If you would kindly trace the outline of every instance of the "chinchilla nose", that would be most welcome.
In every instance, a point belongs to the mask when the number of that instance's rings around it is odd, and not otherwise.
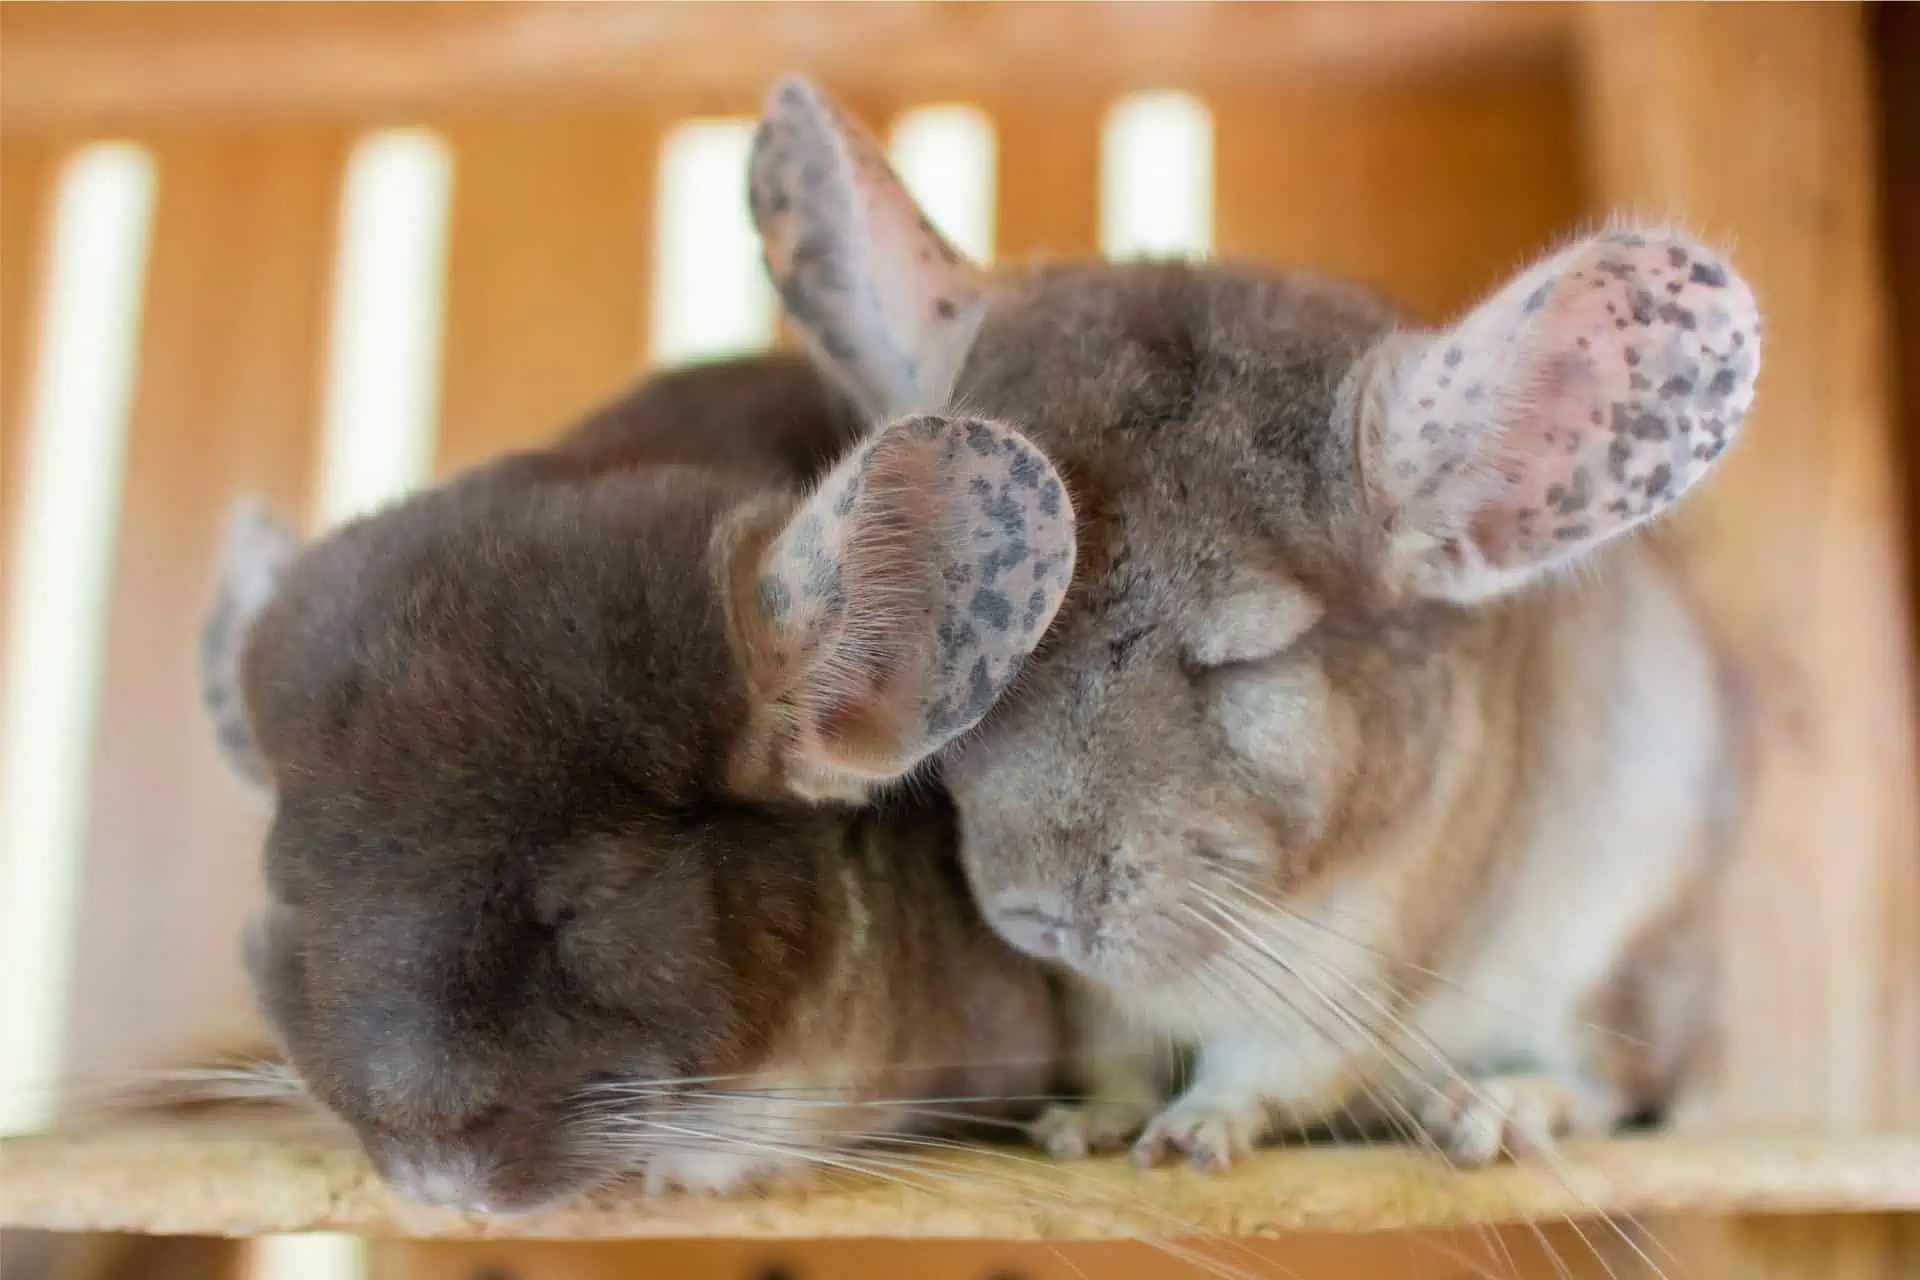
[[[1018,892],[1004,894],[995,899],[989,914],[996,929],[1012,946],[1039,959],[1057,961],[1070,960],[1085,943],[1081,929],[1073,922],[1067,904],[1057,896]]]

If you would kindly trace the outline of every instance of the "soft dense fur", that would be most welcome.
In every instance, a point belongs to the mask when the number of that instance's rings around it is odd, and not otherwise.
[[[433,1202],[498,1211],[525,1210],[582,1187],[643,1170],[649,1185],[720,1189],[872,1135],[928,1126],[914,1099],[1035,1098],[1052,1090],[1063,1037],[1051,978],[980,923],[953,853],[953,813],[936,791],[878,813],[800,803],[733,762],[767,719],[736,652],[728,598],[743,552],[803,502],[806,484],[855,438],[856,420],[802,360],[770,357],[654,379],[549,449],[510,456],[338,531],[304,550],[255,506],[237,518],[205,653],[208,696],[224,744],[247,774],[271,783],[277,808],[265,856],[271,905],[249,953],[264,1008],[309,1091],[355,1130],[382,1173],[402,1192]],[[845,514],[886,506],[868,446],[833,474],[827,500]],[[888,438],[940,453],[946,429]],[[932,1112],[989,1115],[1005,1108],[953,1102]]]
[[[1055,1152],[1077,1153],[1138,1139],[1137,1153],[1221,1165],[1267,1133],[1349,1118],[1424,1130],[1456,1157],[1477,1162],[1611,1125],[1665,1100],[1700,1020],[1685,921],[1709,867],[1735,772],[1725,683],[1695,616],[1647,548],[1624,540],[1705,475],[1737,430],[1754,390],[1761,332],[1753,296],[1720,255],[1672,229],[1621,227],[1572,243],[1521,273],[1445,332],[1414,332],[1387,301],[1335,280],[1246,266],[1062,264],[984,273],[961,260],[915,209],[869,136],[805,81],[787,80],[771,96],[753,160],[752,196],[771,274],[821,362],[880,422],[964,414],[1021,434],[1063,477],[1077,516],[1075,588],[1018,681],[992,681],[996,708],[976,727],[909,715],[875,689],[937,680],[941,649],[910,644],[963,612],[976,584],[952,578],[946,598],[846,600],[897,641],[864,683],[857,659],[834,673],[842,718],[867,724],[856,770],[832,736],[785,739],[784,774],[866,794],[937,752],[961,812],[964,860],[987,915],[1007,940],[1076,974],[1114,1049],[1172,1038],[1198,1049],[1191,1082],[1174,1100],[1120,1056],[1090,1106],[1050,1116],[1042,1130]],[[833,521],[789,580],[839,584]],[[938,545],[961,534],[933,526],[894,531],[899,546]],[[920,477],[933,512],[954,481],[937,470]]]

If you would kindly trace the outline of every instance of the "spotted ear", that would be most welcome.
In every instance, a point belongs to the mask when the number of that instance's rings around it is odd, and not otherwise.
[[[1002,424],[968,419],[913,416],[886,426],[833,469],[811,497],[738,547],[729,565],[734,641],[742,655],[769,769],[785,789],[803,798],[864,800],[976,725],[1010,686],[1062,604],[1073,569],[1074,514],[1059,475],[1033,444]]]
[[[1575,243],[1518,275],[1448,332],[1392,339],[1362,407],[1361,451],[1370,502],[1386,517],[1391,572],[1417,592],[1464,601],[1494,596],[1568,563],[1666,511],[1708,471],[1737,433],[1753,397],[1760,356],[1761,320],[1753,293],[1722,257],[1676,231],[1621,229]]]
[[[275,594],[286,569],[301,549],[296,535],[256,499],[246,498],[236,505],[229,520],[214,605],[203,629],[201,650],[203,695],[224,755],[242,777],[262,788],[270,783],[268,767],[253,733],[243,696],[241,669],[246,642],[255,621]]]
[[[936,232],[888,165],[876,141],[809,81],[791,76],[778,83],[767,100],[750,161],[750,201],[768,270],[787,310],[804,332],[816,358],[879,420],[943,408],[983,309],[984,276]]]

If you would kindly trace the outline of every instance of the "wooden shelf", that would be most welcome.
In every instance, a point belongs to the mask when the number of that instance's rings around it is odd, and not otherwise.
[[[9,72],[0,99],[9,129],[168,121],[386,115],[661,101],[713,110],[753,110],[773,77],[800,67],[848,92],[938,99],[955,93],[1049,97],[1071,87],[1267,85],[1281,75],[1468,75],[1496,64],[1534,64],[1566,53],[1577,6],[1561,4],[1285,4],[1170,3],[1061,5],[1039,3],[939,4],[910,0],[858,5],[784,2],[740,5],[555,3],[447,4],[224,4],[122,3],[111,6],[8,4],[2,19]]]
[[[318,1230],[450,1239],[833,1238],[1113,1239],[1211,1235],[1244,1237],[1303,1231],[1358,1233],[1584,1217],[1678,1213],[1768,1215],[1920,1211],[1920,1132],[1833,1138],[1640,1136],[1571,1146],[1556,1166],[1457,1173],[1411,1149],[1346,1147],[1269,1152],[1222,1177],[1171,1169],[1142,1174],[1121,1160],[1058,1166],[1008,1151],[956,1156],[926,1189],[877,1184],[810,1185],[756,1197],[642,1199],[610,1195],[573,1208],[514,1219],[492,1219],[416,1207],[390,1194],[350,1146],[259,1125],[132,1126],[20,1137],[0,1143],[0,1227],[232,1236]]]

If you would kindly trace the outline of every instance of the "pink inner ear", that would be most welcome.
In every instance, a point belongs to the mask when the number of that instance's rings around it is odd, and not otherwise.
[[[801,323],[817,353],[880,418],[942,407],[978,319],[985,279],[931,225],[891,169],[877,141],[817,88],[801,79],[788,79],[771,94],[751,162],[749,194],[766,266],[790,313]]]
[[[1751,291],[1718,256],[1676,233],[1621,231],[1583,242],[1526,272],[1424,352],[1399,395],[1387,441],[1409,510],[1429,530],[1464,527],[1487,565],[1503,571],[1543,566],[1590,547],[1661,513],[1705,473],[1735,435],[1751,401],[1758,364],[1761,327]]]

